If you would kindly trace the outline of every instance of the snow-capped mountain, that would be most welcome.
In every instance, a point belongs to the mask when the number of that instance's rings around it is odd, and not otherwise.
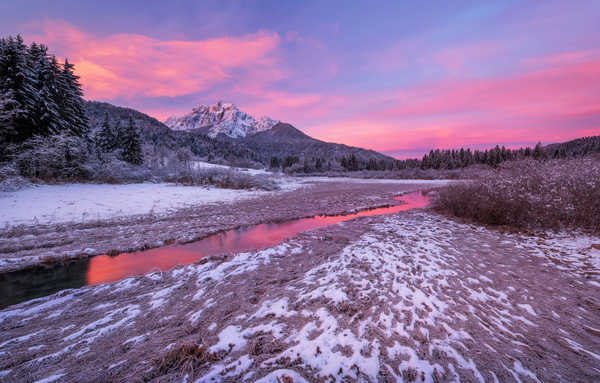
[[[207,106],[202,105],[195,108],[188,114],[181,117],[170,117],[164,122],[168,127],[174,130],[187,130],[203,128],[207,129],[207,135],[214,138],[221,133],[233,138],[242,138],[262,131],[269,130],[279,122],[267,117],[262,117],[258,120],[246,113],[241,111],[232,103],[225,103],[220,101],[213,105]]]

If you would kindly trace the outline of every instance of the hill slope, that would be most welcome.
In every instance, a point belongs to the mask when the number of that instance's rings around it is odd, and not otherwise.
[[[390,157],[374,151],[345,145],[325,142],[310,137],[291,125],[286,123],[279,123],[271,129],[249,136],[244,140],[244,144],[251,149],[264,155],[269,155],[262,160],[266,161],[271,157],[283,158],[287,156],[293,156],[303,159],[321,158],[327,161],[335,160],[338,161],[344,157],[348,158],[354,155],[360,163],[366,163],[370,160],[381,162],[381,161],[393,163],[395,160]]]
[[[561,143],[557,143],[546,145],[544,149],[549,157],[556,158],[578,157],[594,153],[600,153],[600,136],[593,136],[589,137],[584,137]]]
[[[174,130],[159,121],[136,110],[116,106],[103,102],[87,101],[85,114],[89,117],[92,134],[103,122],[107,115],[111,125],[119,124],[124,127],[130,116],[139,130],[144,144],[173,151],[188,148],[195,155],[208,161],[239,166],[271,166],[275,163],[284,164],[288,158],[287,165],[297,164],[296,168],[302,165],[303,170],[315,169],[325,165],[333,169],[343,169],[342,164],[352,163],[357,169],[364,169],[370,164],[385,167],[393,165],[395,159],[377,152],[349,146],[321,141],[311,137],[289,124],[280,122],[267,129],[268,125],[248,128],[242,135],[238,126],[233,128],[234,134],[226,134],[232,132],[232,126],[228,123],[228,129],[220,130],[215,134],[210,125],[193,128],[204,123],[186,125],[186,129]],[[235,121],[222,117],[220,121]],[[253,120],[257,125],[263,120]],[[242,118],[246,123],[250,118]]]

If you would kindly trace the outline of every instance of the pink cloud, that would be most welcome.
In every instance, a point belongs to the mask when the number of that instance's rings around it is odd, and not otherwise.
[[[76,71],[81,77],[87,97],[106,99],[118,97],[129,98],[135,96],[179,96],[206,90],[223,81],[236,79],[236,71],[242,71],[244,75],[259,81],[261,76],[278,71],[277,50],[281,40],[278,34],[264,31],[239,37],[224,37],[194,41],[172,40],[160,40],[137,34],[115,34],[102,37],[94,36],[68,23],[61,21],[48,20],[35,25],[41,30],[26,35],[27,40],[41,42],[48,45],[61,56],[66,56],[76,64]]]
[[[598,109],[600,88],[600,58],[595,58],[585,62],[539,70],[520,75],[472,80],[449,81],[421,86],[399,92],[395,106],[380,113],[385,116],[392,117],[421,116],[458,113],[500,113],[525,117],[530,116],[576,114]]]
[[[352,105],[359,105],[358,100],[372,100],[370,106],[341,119],[327,123],[316,124],[310,127],[310,132],[321,139],[367,147],[382,151],[392,151],[409,150],[417,147],[442,148],[530,142],[557,142],[582,136],[600,134],[600,127],[592,122],[600,117],[600,55],[586,53],[585,55],[573,53],[541,58],[537,62],[545,64],[545,68],[509,76],[500,76],[483,79],[456,79],[416,86],[385,95],[348,95],[346,102]],[[582,118],[589,118],[588,123],[582,122]]]
[[[453,75],[456,75],[462,72],[466,64],[471,64],[487,60],[505,51],[505,47],[495,42],[480,42],[478,43],[466,44],[443,49],[433,54],[433,60],[443,67],[447,72]]]

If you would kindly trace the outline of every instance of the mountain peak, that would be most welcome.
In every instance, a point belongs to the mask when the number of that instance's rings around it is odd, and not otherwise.
[[[270,129],[279,122],[264,116],[257,120],[253,116],[241,111],[232,103],[219,101],[212,105],[201,105],[192,109],[192,112],[181,117],[170,117],[164,122],[168,127],[174,130],[185,130],[198,129],[202,128],[207,130],[207,135],[214,138],[221,133],[233,138],[240,138]]]

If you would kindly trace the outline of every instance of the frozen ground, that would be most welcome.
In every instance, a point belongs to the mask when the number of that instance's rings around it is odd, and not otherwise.
[[[270,193],[263,191],[235,190],[206,187],[183,186],[166,183],[144,183],[119,185],[105,184],[84,184],[38,185],[15,192],[0,192],[0,226],[43,224],[67,222],[82,222],[94,220],[103,220],[123,216],[150,214],[164,215],[193,206],[215,203],[229,203],[240,200],[260,197]],[[282,192],[293,190],[302,186],[301,181],[288,177],[279,179]]]
[[[596,382],[600,380],[600,305],[599,237],[547,233],[535,236],[512,234],[457,222],[427,211],[415,211],[386,216],[361,218],[307,233],[274,248],[218,259],[112,283],[68,291],[0,311],[0,376],[7,381],[34,381],[53,378],[62,382],[105,381],[192,382],[397,382]]]
[[[7,226],[46,224],[72,222],[77,223],[111,219],[117,217],[151,214],[156,215],[167,215],[179,210],[191,207],[219,203],[230,203],[241,200],[261,197],[271,194],[291,191],[315,182],[372,183],[406,185],[420,184],[443,185],[446,181],[336,179],[321,177],[304,178],[278,177],[278,182],[281,187],[281,191],[273,192],[223,189],[211,187],[194,187],[163,183],[151,183],[116,185],[106,184],[86,184],[40,185],[14,192],[0,192],[0,227]]]
[[[247,173],[254,175],[259,174],[274,174],[264,169],[240,168],[231,167],[231,166],[215,164],[207,162],[201,161],[192,161],[192,167],[196,169],[209,169],[213,168],[220,169],[229,169],[242,172]]]
[[[190,187],[164,183],[156,184],[145,183],[124,185],[92,184],[40,185],[11,193],[0,193],[0,225],[41,224],[64,222],[80,222],[106,219],[121,216],[144,214],[163,214],[198,204],[206,204],[218,202],[230,202],[241,199],[257,197],[266,192],[239,190],[234,190],[200,187]]]

